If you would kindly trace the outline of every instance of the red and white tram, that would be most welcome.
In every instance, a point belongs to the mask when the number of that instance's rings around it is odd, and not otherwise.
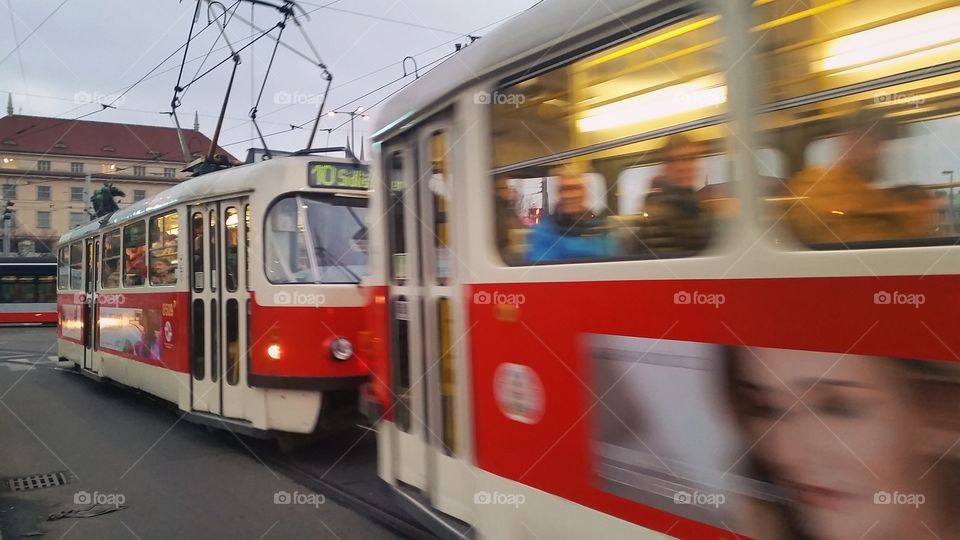
[[[177,404],[192,420],[252,433],[277,432],[310,433],[328,421],[356,409],[359,388],[367,379],[367,366],[352,350],[364,322],[364,299],[358,284],[367,267],[365,218],[370,169],[357,160],[311,155],[295,155],[198,176],[64,235],[59,244],[58,310],[59,314],[59,356],[72,361],[85,373],[134,387]]]
[[[369,358],[379,406],[379,473],[403,498],[429,511],[449,536],[488,538],[879,538],[960,537],[956,507],[960,485],[960,375],[958,216],[952,173],[960,163],[960,2],[932,0],[583,1],[545,0],[457,54],[385,104],[377,120],[371,214],[372,265]]]

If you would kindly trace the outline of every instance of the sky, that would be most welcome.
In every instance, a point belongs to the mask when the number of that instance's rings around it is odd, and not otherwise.
[[[16,113],[72,119],[99,110],[85,119],[101,121],[173,126],[168,114],[184,52],[160,63],[186,41],[196,4],[195,0],[0,0],[0,97],[5,115],[7,93],[12,93]],[[408,76],[404,78],[403,57],[413,55],[422,73],[455,50],[455,43],[468,43],[468,35],[483,36],[499,22],[535,4],[537,0],[311,0],[298,3],[310,15],[297,19],[334,79],[325,110],[353,111],[362,106],[375,116],[377,103],[413,79],[411,61],[407,60]],[[295,150],[305,147],[312,121],[302,129],[289,128],[313,120],[326,84],[310,47],[297,25],[288,23],[279,47],[258,107],[258,124],[272,150]],[[185,90],[177,113],[182,126],[191,128],[198,111],[201,131],[212,136],[231,72],[230,50],[214,23],[191,41],[181,86],[222,61],[226,61]],[[258,96],[273,47],[277,29],[240,53],[241,59],[220,140],[221,145],[242,160],[248,147],[261,147],[248,115]],[[283,18],[276,9],[242,0],[224,29],[235,50],[260,34],[247,21],[266,31]],[[320,129],[333,129],[329,145],[344,145],[350,133],[349,114],[321,120]],[[194,34],[207,26],[209,8],[215,17],[236,0],[225,0],[211,8],[203,1]],[[356,139],[367,138],[374,122],[356,118]],[[313,146],[327,145],[328,133],[320,130]],[[122,93],[157,66],[156,70],[132,89]],[[115,108],[103,110],[99,103],[113,103]]]

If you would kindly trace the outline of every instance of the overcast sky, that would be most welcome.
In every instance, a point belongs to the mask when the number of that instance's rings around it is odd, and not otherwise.
[[[12,92],[16,111],[21,114],[73,118],[101,108],[94,101],[110,102],[185,42],[196,1],[190,0],[0,0],[0,96],[5,112],[7,92]],[[454,51],[454,43],[467,43],[467,34],[483,35],[492,29],[490,25],[532,6],[537,0],[338,0],[300,1],[310,19],[301,18],[302,26],[335,79],[326,110],[339,106],[396,80],[389,86],[345,107],[370,107],[407,82],[401,62],[405,55],[415,56],[423,72],[430,63]],[[264,134],[282,131],[313,118],[324,86],[320,69],[290,50],[280,46],[259,107],[258,121]],[[220,143],[241,160],[247,148],[258,145],[248,115],[262,81],[273,43],[267,36],[243,52]],[[107,110],[87,117],[92,120],[172,126],[172,120],[159,112],[169,110],[182,56],[181,51]],[[201,130],[209,136],[213,133],[232,65],[229,60],[186,91],[178,115],[185,128],[193,125],[194,111],[199,111]],[[225,30],[237,49],[258,34],[241,17],[266,30],[282,18],[276,10],[243,1]],[[182,83],[187,84],[197,73],[205,54],[214,47],[202,70],[206,70],[230,55],[214,24],[192,41]],[[292,150],[305,146],[309,125],[302,129],[268,137],[270,148]],[[313,54],[294,24],[288,24],[281,40],[311,58]],[[349,124],[333,134],[329,143],[343,145],[349,133]],[[324,118],[320,128],[335,128],[350,117]],[[195,32],[207,25],[207,5],[204,1]],[[370,124],[357,120],[357,137],[369,134]],[[319,132],[318,143],[326,144],[327,133]],[[222,0],[224,6],[231,7],[235,0]]]

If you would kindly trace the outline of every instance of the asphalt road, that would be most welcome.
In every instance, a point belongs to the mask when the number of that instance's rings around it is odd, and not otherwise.
[[[270,466],[270,444],[241,438],[225,431],[211,430],[182,421],[169,405],[114,386],[96,383],[76,373],[59,368],[55,356],[55,328],[0,328],[0,479],[0,530],[5,540],[37,536],[44,538],[143,538],[221,538],[234,540],[256,538],[385,539],[397,536],[363,516],[301,486]],[[61,471],[68,484],[14,493],[7,488],[7,479]],[[110,508],[121,502],[125,508],[94,517],[71,517],[47,522],[48,515],[66,510],[89,508],[88,500]],[[360,452],[342,459],[344,472],[375,479]],[[333,451],[313,452],[309,448],[298,451],[299,456],[316,454],[325,463]],[[366,439],[356,446],[369,447]]]

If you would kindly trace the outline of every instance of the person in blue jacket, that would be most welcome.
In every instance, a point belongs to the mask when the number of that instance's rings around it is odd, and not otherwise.
[[[534,227],[530,234],[527,258],[529,262],[533,263],[580,259],[604,258],[614,255],[614,240],[607,232],[606,218],[590,210],[586,203],[587,190],[584,178],[570,169],[565,168],[559,172],[558,185],[559,196],[553,213],[542,218],[539,224]]]

